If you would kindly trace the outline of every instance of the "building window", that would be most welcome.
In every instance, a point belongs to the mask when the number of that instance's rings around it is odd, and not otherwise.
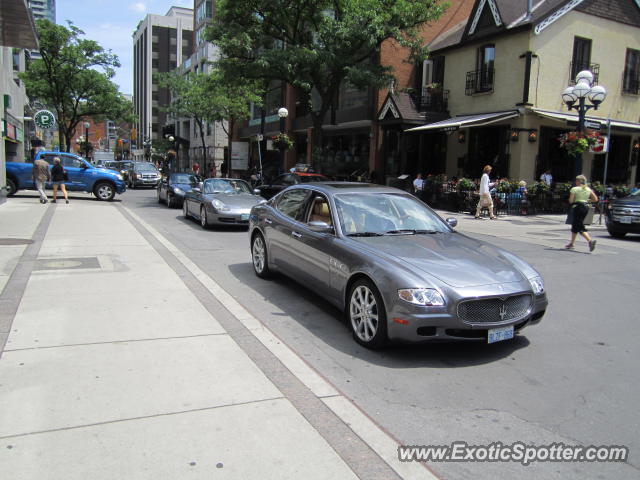
[[[495,45],[491,44],[487,44],[479,48],[477,52],[476,70],[471,72],[467,72],[466,84],[465,91],[466,95],[471,95],[477,93],[481,93],[492,92],[494,87],[494,81],[495,71],[494,67],[495,59]]]
[[[627,49],[626,53],[625,66],[623,80],[623,93],[640,94],[640,50]]]
[[[575,79],[576,75],[583,70],[591,70],[591,40],[589,39],[578,37],[574,37],[573,54],[571,68],[571,79]]]

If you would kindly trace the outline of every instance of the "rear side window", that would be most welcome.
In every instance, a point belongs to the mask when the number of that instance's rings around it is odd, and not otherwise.
[[[61,163],[62,163],[64,167],[71,167],[80,168],[85,163],[80,160],[74,157],[63,155],[61,159]]]
[[[304,213],[304,209],[308,193],[306,190],[298,189],[294,189],[283,193],[278,199],[276,207],[281,213],[297,221],[301,221]]]

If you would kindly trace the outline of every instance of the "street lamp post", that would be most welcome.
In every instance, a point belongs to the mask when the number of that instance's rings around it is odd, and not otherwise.
[[[278,115],[280,120],[280,131],[281,135],[284,135],[286,126],[285,123],[289,112],[285,107],[281,107],[278,111]],[[285,165],[285,145],[283,141],[279,142],[280,160],[280,164],[283,172],[286,170]]]
[[[169,134],[164,137],[170,142],[171,146],[171,150],[175,151],[175,162],[178,166],[179,167],[178,152],[176,148],[175,147],[175,138],[171,135]],[[170,163],[169,172],[176,171],[173,160],[172,162],[171,160]]]
[[[597,110],[599,105],[606,99],[606,89],[598,85],[593,86],[594,77],[591,71],[585,70],[578,73],[576,77],[576,85],[567,87],[562,94],[562,98],[569,110],[575,109],[578,113],[578,121],[577,132],[582,133],[585,128],[585,119],[587,111],[591,109]],[[582,158],[581,154],[575,154],[575,175],[582,174]],[[586,104],[587,99],[592,103]]]
[[[86,120],[83,125],[84,125],[85,131],[85,155],[88,161],[89,159],[89,133],[90,123]]]
[[[84,150],[83,145],[85,141],[84,137],[81,134],[76,140],[76,142],[78,146],[79,153],[82,155],[83,151]]]
[[[151,152],[151,145],[152,145],[151,141],[147,138],[143,142],[145,161],[149,163]]]

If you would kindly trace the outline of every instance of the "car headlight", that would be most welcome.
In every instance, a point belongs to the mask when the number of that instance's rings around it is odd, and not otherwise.
[[[122,181],[123,180],[123,176],[120,174],[115,175],[117,176],[118,180]]]
[[[217,199],[215,199],[212,201],[212,205],[216,210],[221,211],[228,211],[230,210],[229,206],[228,206],[221,201]]]
[[[425,306],[441,306],[445,304],[444,298],[442,296],[437,290],[426,288],[419,288],[415,289],[399,289],[398,292],[399,298],[411,304]]]
[[[531,285],[535,295],[539,295],[543,294],[545,290],[544,288],[544,284],[542,278],[539,276],[535,276],[537,277],[530,278],[529,281]]]
[[[173,190],[175,194],[184,195],[185,192],[181,189],[177,187],[174,187]]]

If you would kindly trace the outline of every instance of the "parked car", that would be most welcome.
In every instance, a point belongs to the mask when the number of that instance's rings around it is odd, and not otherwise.
[[[253,193],[248,183],[244,180],[234,179],[212,178],[204,181],[202,188],[194,188],[185,194],[183,204],[183,213],[186,218],[192,217],[200,221],[201,227],[206,228],[211,225],[248,225],[251,208],[255,205],[265,201],[262,197]]]
[[[100,200],[108,201],[113,199],[116,193],[122,193],[126,191],[126,185],[121,174],[105,168],[98,168],[94,166],[85,159],[72,153],[48,151],[41,151],[36,153],[35,158],[45,160],[52,166],[54,157],[59,157],[63,166],[68,174],[69,180],[65,182],[66,189],[70,191],[83,191],[93,193]],[[15,162],[6,162],[8,196],[12,196],[20,189],[35,190],[35,185],[32,179],[33,163]],[[52,188],[51,183],[46,183],[47,188]]]
[[[127,181],[130,188],[134,189],[140,186],[147,186],[156,187],[160,181],[161,177],[160,173],[154,164],[147,162],[134,162],[130,169],[128,171]]]
[[[265,199],[269,199],[281,191],[290,186],[304,183],[330,181],[330,179],[318,173],[295,172],[293,173],[288,173],[282,174],[275,178],[271,184],[257,186],[256,188]]]
[[[454,231],[457,221],[453,218],[443,220],[425,204],[403,190],[370,184],[343,182],[330,182],[289,187],[266,203],[254,207],[251,212],[249,230],[252,261],[256,275],[265,279],[275,270],[292,278],[344,311],[355,340],[366,347],[378,348],[388,341],[417,341],[447,339],[484,341],[490,343],[508,339],[525,327],[539,322],[545,313],[548,302],[542,278],[534,268],[512,253]]]
[[[127,182],[128,178],[128,173],[129,169],[133,167],[134,161],[130,160],[114,160],[105,162],[104,167],[118,172],[122,175],[125,182]]]
[[[640,233],[640,190],[625,197],[619,198],[611,201],[608,208],[606,218],[606,223],[607,229],[610,235],[617,238],[622,238],[628,233]]]
[[[196,175],[185,173],[172,173],[167,177],[163,177],[158,185],[157,194],[159,203],[165,202],[168,208],[172,208],[183,204],[185,194],[202,182],[202,178]]]

